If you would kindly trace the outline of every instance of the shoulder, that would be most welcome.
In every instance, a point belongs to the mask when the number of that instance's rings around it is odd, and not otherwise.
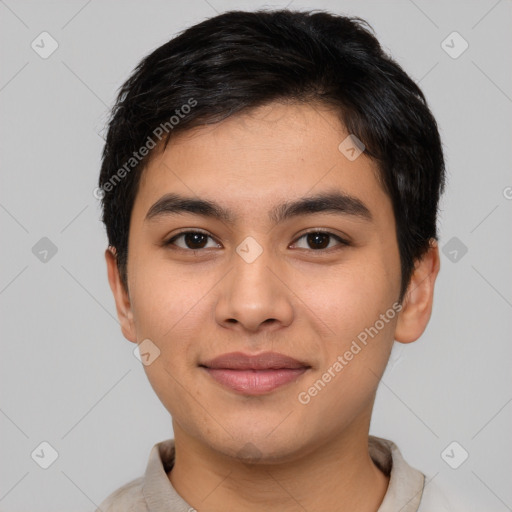
[[[453,490],[448,488],[442,481],[434,480],[430,481],[426,480],[420,505],[417,512],[468,512],[469,509],[467,501],[460,496],[453,493]]]
[[[104,499],[95,512],[147,512],[147,508],[142,491],[144,481],[144,477],[140,477],[133,480],[119,488]]]

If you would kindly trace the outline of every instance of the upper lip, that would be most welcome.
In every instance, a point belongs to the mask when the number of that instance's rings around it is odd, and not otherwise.
[[[245,354],[241,352],[233,352],[221,355],[205,362],[199,365],[212,369],[254,370],[283,369],[290,369],[309,368],[310,365],[280,353],[272,352],[266,352],[254,355]]]

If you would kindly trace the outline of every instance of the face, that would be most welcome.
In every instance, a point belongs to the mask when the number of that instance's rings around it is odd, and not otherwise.
[[[174,430],[222,454],[249,459],[254,451],[260,460],[281,462],[368,423],[377,385],[387,363],[399,316],[400,262],[391,201],[377,181],[377,166],[363,153],[353,160],[354,151],[343,152],[338,148],[348,135],[335,113],[321,106],[271,104],[207,127],[197,128],[172,139],[165,151],[155,156],[143,173],[131,217],[127,270],[129,295],[122,295],[111,259],[109,271],[124,334],[131,342],[146,342],[148,364],[144,366],[151,385],[173,418]],[[176,201],[177,197],[210,202],[204,205]],[[214,364],[211,360],[233,352],[239,354]]]

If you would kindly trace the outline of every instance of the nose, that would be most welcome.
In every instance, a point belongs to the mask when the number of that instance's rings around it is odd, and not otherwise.
[[[256,332],[264,330],[268,332],[290,325],[293,319],[293,306],[290,299],[293,294],[286,284],[286,277],[277,261],[272,261],[271,251],[264,250],[255,260],[245,259],[237,254],[233,254],[233,265],[231,270],[220,283],[220,296],[217,302],[215,314],[217,322],[224,327],[245,331]]]

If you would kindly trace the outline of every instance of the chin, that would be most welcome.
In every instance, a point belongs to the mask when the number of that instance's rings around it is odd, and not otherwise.
[[[212,449],[226,456],[231,457],[248,464],[275,464],[287,462],[296,459],[299,454],[304,450],[304,446],[308,442],[299,438],[296,434],[299,429],[295,428],[293,433],[285,429],[278,433],[277,431],[272,432],[275,426],[266,426],[258,430],[253,426],[251,429],[245,428],[235,431],[231,430],[232,436],[223,431],[223,436],[212,438],[207,438],[203,437],[203,441],[207,443]]]

